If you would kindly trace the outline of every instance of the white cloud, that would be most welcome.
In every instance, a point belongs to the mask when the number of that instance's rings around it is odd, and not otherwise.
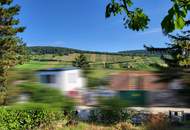
[[[152,28],[154,29],[150,29],[140,33],[142,35],[151,34],[155,33],[159,33],[162,32],[161,28]]]

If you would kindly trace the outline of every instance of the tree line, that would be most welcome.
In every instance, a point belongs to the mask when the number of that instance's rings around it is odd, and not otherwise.
[[[32,54],[36,54],[40,55],[47,54],[55,54],[62,55],[66,55],[74,53],[85,53],[89,54],[87,53],[92,54],[104,54],[115,55],[119,55],[118,53],[110,52],[104,52],[92,51],[82,50],[70,48],[62,47],[45,46],[44,46],[31,46],[33,47],[28,47],[29,52]]]
[[[143,56],[160,56],[160,53],[151,53],[146,50],[135,50],[127,51],[111,52],[106,52],[92,51],[82,50],[70,48],[62,47],[43,46],[34,46],[32,47],[28,47],[28,49],[31,55],[32,54],[40,55],[49,54],[54,54],[62,56],[63,55],[68,55],[73,53],[77,53],[84,54],[82,53],[91,54],[97,54],[114,55],[122,55],[126,56],[124,55]]]

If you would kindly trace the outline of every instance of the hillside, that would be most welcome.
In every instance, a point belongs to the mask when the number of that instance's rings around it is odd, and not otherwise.
[[[45,46],[31,46],[33,47],[28,47],[29,51],[33,54],[40,55],[47,54],[51,54],[66,55],[76,53],[82,53],[97,54],[101,54],[118,55],[148,55],[146,56],[150,55],[152,55],[150,56],[154,55],[149,52],[145,50],[131,50],[127,51],[111,52],[106,52],[92,51],[82,50],[70,48],[63,47],[59,47]]]
[[[136,70],[152,70],[156,69],[152,66],[154,63],[163,64],[162,60],[157,56],[159,55],[153,55],[144,50],[123,51],[115,53],[105,52],[88,51],[75,49],[62,47],[39,46],[34,46],[36,47],[28,47],[32,55],[31,54],[31,59],[34,61],[47,62],[57,62],[65,66],[70,66],[77,56],[78,56],[82,53],[86,56],[91,65],[91,68],[97,69],[98,68],[123,69]]]
[[[146,55],[147,53],[147,55],[151,53],[145,50],[129,50],[127,51],[120,51],[117,53],[124,54],[129,54],[133,55],[133,54]]]
[[[53,54],[66,55],[76,53],[83,53],[98,54],[107,54],[112,55],[116,55],[119,53],[108,52],[104,52],[92,51],[82,50],[70,48],[62,47],[45,46],[44,46],[31,46],[33,47],[28,47],[29,51],[33,54],[41,55],[42,53],[42,55],[45,54]]]

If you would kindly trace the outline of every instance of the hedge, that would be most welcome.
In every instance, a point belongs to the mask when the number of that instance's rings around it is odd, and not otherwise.
[[[47,126],[51,124],[55,121],[61,120],[65,118],[64,113],[60,111],[58,111],[54,109],[50,109],[47,105],[39,104],[29,104],[27,105],[16,106],[8,107],[0,107],[0,129],[5,130],[26,130],[37,128],[44,126]]]

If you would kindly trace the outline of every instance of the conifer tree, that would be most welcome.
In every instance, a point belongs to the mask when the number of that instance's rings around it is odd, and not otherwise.
[[[78,57],[77,56],[73,62],[73,66],[76,67],[83,69],[86,69],[90,67],[88,66],[90,66],[86,56],[82,54],[81,53]]]
[[[145,46],[146,49],[150,52],[156,53],[160,53],[162,54],[161,59],[165,62],[166,66],[156,65],[158,67],[158,71],[155,71],[159,74],[159,78],[160,77],[158,82],[166,82],[170,83],[176,81],[180,81],[181,84],[180,85],[181,89],[177,90],[177,94],[176,96],[184,102],[189,108],[190,105],[190,101],[189,103],[190,97],[190,31],[185,31],[181,33],[174,36],[173,35],[169,35],[169,36],[171,39],[171,43],[168,44],[168,47],[164,48],[160,48],[150,47]]]
[[[157,53],[161,53],[161,59],[165,62],[166,66],[163,66],[157,65],[159,71],[157,72],[161,73],[161,80],[169,82],[176,79],[180,79],[184,80],[184,76],[185,77],[188,75],[190,67],[190,31],[184,31],[180,33],[182,34],[172,35],[168,35],[171,40],[171,43],[168,43],[168,47],[164,48],[160,48],[150,47],[145,46],[146,49],[150,52]]]
[[[6,83],[7,85],[7,73],[9,69],[10,68],[18,64],[20,64],[24,62],[26,58],[27,51],[26,50],[25,44],[23,43],[21,38],[19,38],[17,34],[20,33],[22,33],[25,29],[25,27],[23,27],[19,26],[20,21],[15,16],[19,15],[20,7],[19,5],[12,5],[13,1],[14,0],[0,0],[0,103],[1,105],[5,105],[6,104],[7,88]]]

